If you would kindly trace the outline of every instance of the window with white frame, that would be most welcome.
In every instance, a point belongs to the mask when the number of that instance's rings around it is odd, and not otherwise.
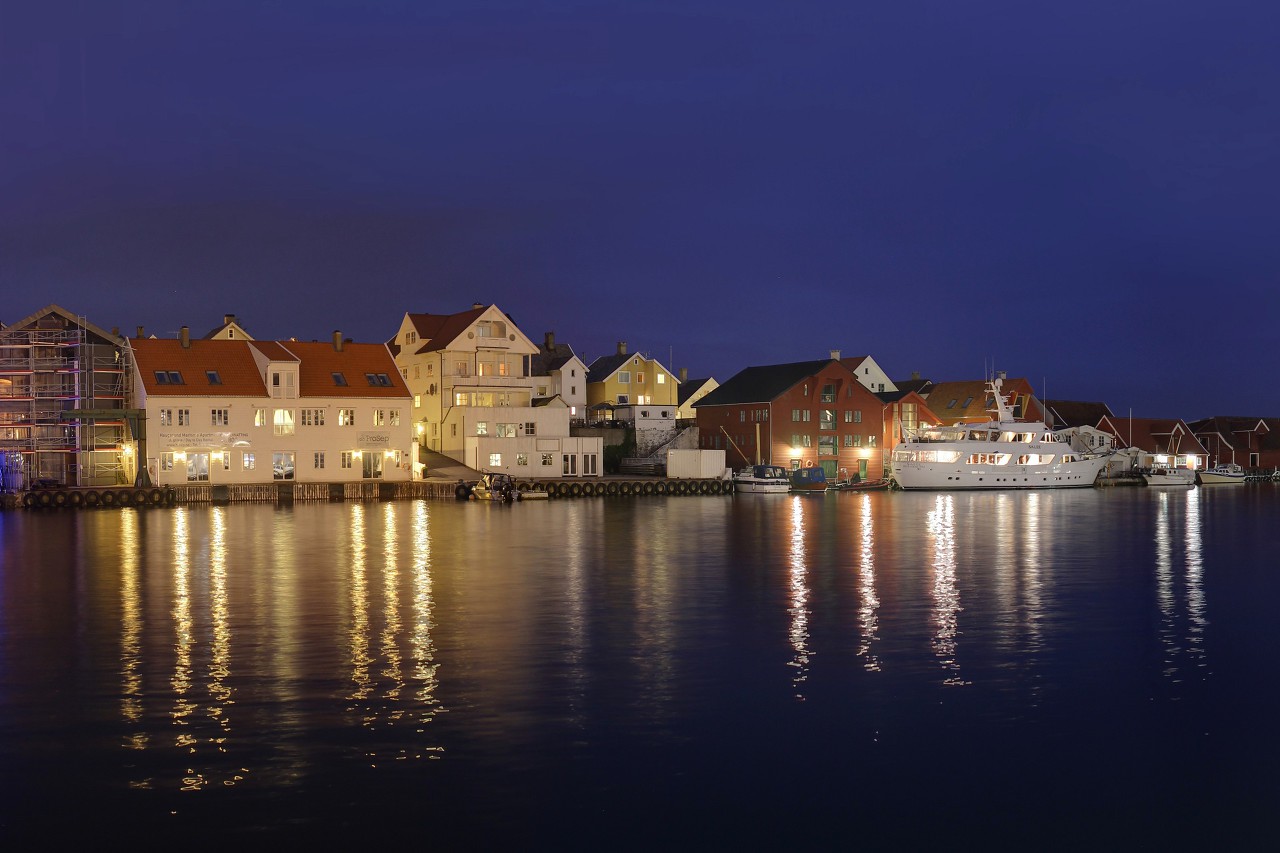
[[[347,409],[343,408],[338,410],[338,426],[353,426],[355,422],[355,413],[354,409]]]
[[[316,469],[325,469],[325,451],[315,451],[313,458],[313,467]]]
[[[165,471],[172,471],[174,468],[175,461],[173,452],[162,452],[160,458],[160,470]]]
[[[254,470],[256,467],[256,460],[254,452],[249,452],[247,451],[242,453],[242,470]]]
[[[497,468],[502,466],[502,453],[489,453],[489,466],[493,468]]]
[[[276,409],[273,414],[274,434],[278,436],[291,435],[295,434],[295,412],[291,409]]]
[[[620,371],[618,375],[620,384],[630,384],[631,380],[631,371]]]
[[[343,469],[349,469],[353,468],[353,451],[342,451],[340,455],[340,467]]]
[[[228,426],[229,414],[228,409],[215,409],[211,409],[211,424],[214,426]]]

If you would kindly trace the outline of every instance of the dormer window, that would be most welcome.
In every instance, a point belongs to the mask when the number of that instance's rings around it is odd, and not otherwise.
[[[333,379],[335,386],[346,387],[348,384],[344,374],[340,372],[333,372],[331,375]]]
[[[216,370],[206,370],[206,376],[210,385],[219,385],[223,384],[219,372]]]
[[[391,387],[392,383],[387,373],[366,373],[366,380],[371,387]]]
[[[185,384],[180,371],[154,371],[154,373],[157,384],[165,385],[176,384]]]

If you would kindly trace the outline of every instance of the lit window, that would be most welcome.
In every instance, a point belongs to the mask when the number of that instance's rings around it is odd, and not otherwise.
[[[528,453],[516,453],[516,466],[528,466]]]
[[[160,459],[160,469],[163,471],[170,471],[174,469],[174,453],[170,452],[162,452]]]
[[[242,470],[254,470],[256,466],[255,454],[252,452],[244,452],[242,455]]]
[[[295,433],[295,418],[294,411],[290,409],[276,409],[274,412],[274,434],[278,436],[287,435],[291,435]]]
[[[354,409],[338,409],[338,426],[350,426],[354,425]]]
[[[267,411],[264,409],[256,409],[255,414],[254,423],[255,427],[261,427],[266,425],[267,421]]]
[[[501,453],[491,453],[489,456],[489,467],[501,467],[502,463],[502,457]]]
[[[476,422],[476,436],[483,436],[488,434],[487,426],[487,422]]]
[[[665,374],[660,371],[656,373],[656,384],[665,384]]]

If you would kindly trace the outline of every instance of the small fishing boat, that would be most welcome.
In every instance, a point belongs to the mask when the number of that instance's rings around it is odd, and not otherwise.
[[[885,490],[890,487],[891,481],[887,479],[881,479],[879,480],[864,480],[842,481],[837,482],[833,488],[839,491],[864,491]]]
[[[791,490],[797,492],[822,492],[827,490],[828,486],[825,470],[819,466],[803,467],[792,470],[790,476]]]
[[[733,475],[734,491],[745,493],[788,493],[791,489],[791,482],[786,469],[780,466],[764,465],[757,465],[741,469]]]
[[[1246,473],[1240,465],[1233,463],[1219,465],[1199,471],[1198,476],[1201,485],[1220,484],[1243,484],[1246,480]]]
[[[504,473],[484,472],[479,481],[469,486],[462,484],[454,491],[460,497],[464,497],[469,500],[486,501],[508,503],[524,499],[524,493],[520,492],[511,476]]]

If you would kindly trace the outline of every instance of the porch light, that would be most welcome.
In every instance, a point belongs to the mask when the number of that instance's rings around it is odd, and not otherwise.
[[[174,453],[174,457],[175,461],[180,461],[185,462],[187,458],[187,455],[185,451],[178,451]]]

